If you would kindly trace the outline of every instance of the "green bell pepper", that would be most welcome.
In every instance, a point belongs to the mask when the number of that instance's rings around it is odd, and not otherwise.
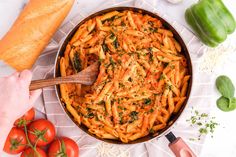
[[[192,5],[191,7],[186,10],[185,15],[186,22],[190,25],[195,32],[198,37],[202,40],[202,42],[209,46],[214,47],[221,43],[227,38],[227,34],[234,32],[235,28],[235,21],[233,17],[226,7],[224,5],[221,0],[201,0],[196,4]]]
[[[236,24],[234,18],[227,8],[225,7],[224,3],[220,0],[208,0],[212,5],[212,6],[217,14],[220,18],[224,24],[227,30],[228,34],[230,34],[234,32],[235,30]]]

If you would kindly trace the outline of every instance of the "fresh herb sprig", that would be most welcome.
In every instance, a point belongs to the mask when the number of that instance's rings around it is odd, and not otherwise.
[[[205,113],[199,113],[199,111],[195,110],[196,111],[192,111],[190,112],[194,114],[188,119],[186,121],[190,123],[190,126],[195,127],[196,127],[198,128],[198,132],[199,134],[197,138],[190,138],[189,140],[193,141],[200,140],[201,140],[201,136],[206,135],[210,133],[212,138],[213,138],[213,134],[216,128],[216,127],[220,124],[215,121],[215,117],[210,117],[209,114]]]

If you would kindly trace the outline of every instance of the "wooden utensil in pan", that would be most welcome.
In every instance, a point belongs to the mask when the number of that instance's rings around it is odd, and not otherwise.
[[[99,69],[99,64],[97,61],[82,71],[74,75],[66,76],[62,77],[58,77],[49,79],[33,80],[30,85],[30,91],[33,90],[46,87],[55,85],[59,84],[70,83],[79,83],[85,85],[92,85],[95,81],[97,77]]]
[[[128,143],[124,143],[118,140],[110,139],[104,139],[97,136],[88,131],[88,129],[84,124],[79,124],[71,114],[66,107],[66,104],[62,101],[62,97],[60,87],[56,85],[56,94],[61,105],[68,116],[74,123],[76,125],[82,130],[89,135],[99,140],[110,143],[115,144],[135,144],[144,142],[155,138],[157,139],[160,137],[165,136],[170,142],[169,146],[171,150],[172,150],[176,157],[197,157],[193,152],[187,145],[180,137],[175,137],[173,133],[170,131],[173,126],[183,112],[187,105],[188,99],[190,95],[192,84],[192,65],[190,56],[186,45],[181,37],[175,29],[175,28],[170,25],[167,21],[163,19],[158,15],[143,9],[130,7],[115,7],[113,8],[109,8],[95,13],[89,16],[76,25],[67,36],[58,51],[55,63],[55,67],[54,76],[59,77],[61,76],[60,67],[60,57],[63,57],[66,49],[66,47],[76,32],[78,28],[82,25],[87,21],[97,16],[102,15],[109,12],[116,11],[120,11],[129,10],[140,13],[149,15],[161,21],[164,27],[168,29],[172,32],[174,37],[179,43],[182,49],[181,52],[186,58],[186,62],[188,69],[187,68],[188,73],[191,77],[189,81],[189,86],[188,84],[186,99],[177,113],[169,118],[169,123],[167,123],[166,127],[161,130],[155,134],[148,134],[147,136],[139,138],[135,140]]]

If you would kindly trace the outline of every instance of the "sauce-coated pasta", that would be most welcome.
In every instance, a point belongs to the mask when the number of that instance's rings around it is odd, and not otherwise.
[[[170,116],[178,112],[185,100],[190,76],[188,72],[185,56],[181,52],[181,46],[174,38],[173,33],[162,25],[161,21],[153,17],[136,12],[130,11],[113,11],[97,17],[90,19],[80,26],[67,46],[64,55],[60,60],[60,68],[62,76],[71,75],[77,73],[99,59],[100,63],[100,70],[96,82],[91,86],[86,86],[78,84],[64,84],[60,85],[62,99],[65,103],[68,110],[79,124],[83,124],[88,127],[88,131],[101,138],[120,140],[125,143],[132,141],[152,133],[156,133],[167,126]]]

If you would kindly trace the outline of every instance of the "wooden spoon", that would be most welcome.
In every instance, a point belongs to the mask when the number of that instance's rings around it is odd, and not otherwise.
[[[61,77],[59,77],[48,79],[35,80],[31,81],[30,88],[29,86],[30,91],[37,89],[39,89],[45,87],[51,86],[59,84],[70,83],[77,83],[85,85],[92,85],[95,81],[97,77],[99,69],[99,64],[100,63],[96,62],[86,68],[80,72],[74,75],[67,76]]]

